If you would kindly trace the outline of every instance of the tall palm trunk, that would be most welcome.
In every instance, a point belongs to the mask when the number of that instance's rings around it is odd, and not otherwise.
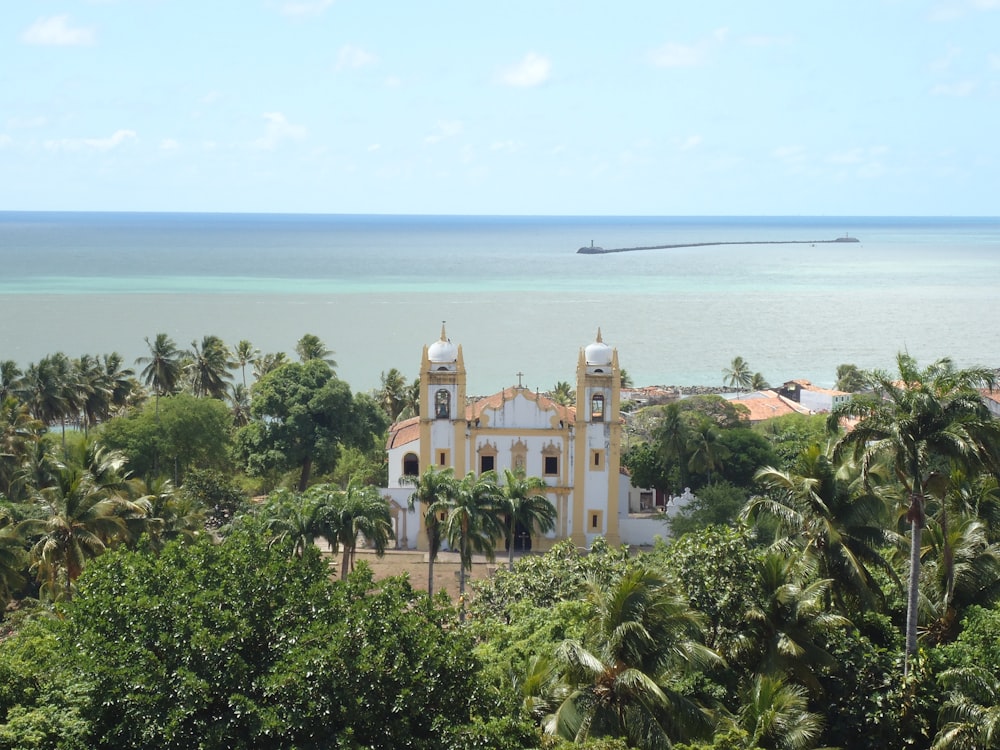
[[[514,551],[516,535],[516,519],[513,513],[511,513],[510,528],[508,550],[508,569],[512,572],[514,568]]]
[[[434,558],[435,556],[433,552],[429,550],[428,555],[428,582],[427,586],[428,594],[428,601],[433,601],[433,591],[434,587],[433,584]]]
[[[924,522],[924,497],[918,492],[912,492],[910,500],[910,504],[907,517],[911,524],[911,541],[907,612],[906,645],[904,668],[904,676],[909,675],[910,659],[917,651],[918,606],[920,570],[921,534]]]

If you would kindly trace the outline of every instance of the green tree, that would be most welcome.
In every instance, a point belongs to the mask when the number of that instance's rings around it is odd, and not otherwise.
[[[289,553],[290,543],[268,544],[265,535],[251,523],[217,543],[205,538],[196,544],[168,545],[159,556],[119,550],[104,556],[89,568],[63,621],[46,625],[75,647],[67,651],[63,671],[74,670],[90,689],[82,713],[88,723],[87,739],[91,748],[157,748],[183,750],[196,747],[265,750],[296,747],[393,748],[424,750],[464,745],[450,738],[485,728],[474,719],[487,707],[480,697],[469,635],[445,625],[453,613],[447,609],[417,606],[419,596],[397,578],[376,585],[364,565],[345,582],[331,583],[327,565],[315,547],[299,558]],[[509,747],[488,736],[479,747]]]
[[[331,370],[335,369],[337,365],[336,361],[332,358],[334,352],[326,348],[326,346],[318,336],[307,333],[300,338],[296,345],[295,350],[299,357],[300,362],[304,363],[316,360],[324,362]]]
[[[874,493],[857,486],[854,492],[838,478],[836,468],[827,453],[818,445],[813,445],[801,454],[796,474],[767,467],[758,472],[757,479],[768,492],[753,498],[744,510],[744,517],[753,522],[765,518],[775,524],[780,539],[790,540],[803,552],[816,560],[819,566],[819,575],[832,581],[833,590],[842,609],[848,599],[852,605],[870,609],[885,601],[878,572],[890,581],[898,581],[892,565],[883,555],[883,550],[893,549],[899,542],[897,535],[889,531],[890,518],[885,502]]]
[[[205,335],[200,345],[195,341],[191,341],[191,349],[188,353],[190,360],[186,366],[191,389],[195,396],[222,399],[226,396],[232,375],[229,371],[229,354],[228,349],[222,339],[213,335]]]
[[[76,413],[82,402],[82,396],[72,363],[64,353],[58,353],[42,358],[38,363],[29,365],[21,381],[22,398],[28,405],[32,415],[47,427],[57,422],[61,425],[63,452],[66,453],[66,439],[65,428],[67,418]]]
[[[724,384],[737,389],[737,393],[745,389],[749,389],[753,381],[754,376],[749,365],[741,356],[737,356],[733,360],[729,367],[722,369]]]
[[[150,481],[158,476],[160,463],[167,463],[173,470],[174,484],[183,483],[188,472],[193,468],[222,470],[228,468],[232,417],[226,405],[214,399],[200,399],[188,394],[182,393],[164,398],[159,406],[149,406],[103,424],[99,432],[99,439],[108,447],[122,452],[127,458],[128,466],[134,475]]]
[[[517,544],[518,529],[529,536],[535,533],[544,534],[554,529],[557,517],[556,509],[545,494],[548,488],[544,480],[539,477],[528,477],[523,469],[516,471],[505,469],[502,488],[503,511],[506,516],[504,531],[508,553],[508,568],[513,571],[515,548]]]
[[[146,511],[115,490],[125,458],[115,452],[102,452],[98,460],[100,469],[97,473],[78,468],[61,466],[57,475],[57,483],[38,492],[37,500],[45,511],[46,518],[24,520],[20,526],[21,534],[35,541],[31,551],[46,593],[53,598],[70,598],[74,581],[78,578],[88,560],[101,554],[108,544],[127,537],[125,518],[128,514],[144,515]],[[62,589],[57,588],[61,574]]]
[[[17,396],[20,392],[20,383],[23,374],[14,360],[0,360],[0,403],[4,402],[7,398]]]
[[[300,559],[320,538],[326,538],[332,547],[336,550],[337,538],[334,518],[337,508],[338,491],[327,485],[316,485],[301,494],[282,489],[270,494],[266,506],[259,513],[264,520],[271,535],[272,543],[290,540],[292,554]]]
[[[837,445],[837,455],[854,455],[866,477],[877,460],[884,460],[890,465],[909,497],[907,516],[911,532],[910,570],[908,588],[905,673],[909,671],[909,662],[917,647],[921,536],[925,521],[925,493],[932,474],[945,461],[973,467],[992,461],[991,448],[997,444],[998,424],[991,416],[978,389],[995,386],[995,374],[986,368],[955,369],[950,359],[941,359],[921,370],[911,355],[900,353],[897,357],[898,375],[875,371],[867,375],[867,383],[875,393],[867,397],[858,396],[833,410],[829,418],[831,429],[836,428],[844,418],[858,420],[854,427],[841,437]]]
[[[757,566],[755,572],[759,580],[760,598],[748,608],[744,616],[746,630],[732,644],[731,662],[748,665],[753,673],[792,679],[818,693],[822,691],[817,674],[822,670],[836,668],[836,660],[825,648],[825,638],[830,632],[848,627],[850,623],[845,617],[830,610],[826,603],[830,580],[813,578],[811,570],[794,557],[789,557],[777,552],[769,552]]]
[[[576,394],[571,384],[566,381],[558,381],[549,392],[550,397],[557,403],[566,406],[570,406],[575,405]]]
[[[737,720],[739,726],[747,732],[750,746],[788,750],[808,750],[815,747],[823,728],[822,717],[808,710],[808,696],[801,686],[788,684],[780,677],[760,675],[756,677],[752,683],[744,692],[744,701]]]
[[[938,731],[930,750],[995,750],[1000,747],[1000,681],[992,671],[979,665],[948,669],[938,676],[939,685],[949,693],[940,713]]]
[[[608,589],[592,587],[588,599],[592,608],[592,626],[584,641],[565,640],[557,650],[561,676],[568,694],[546,725],[546,731],[576,742],[603,737],[621,737],[637,748],[669,748],[673,742],[702,734],[710,727],[699,706],[684,696],[676,683],[693,669],[701,669],[721,662],[717,655],[702,644],[704,620],[668,590],[661,578],[646,570],[634,568]]]
[[[422,512],[421,521],[428,544],[428,597],[433,600],[433,575],[434,565],[443,541],[443,532],[441,518],[446,512],[457,492],[457,483],[452,467],[441,469],[431,465],[418,477],[411,478],[415,489],[408,499],[408,505],[411,510],[419,505]]]
[[[285,352],[278,352],[276,353],[267,353],[262,355],[258,355],[253,364],[253,370],[255,379],[260,380],[261,378],[289,361]]]
[[[387,372],[382,372],[380,376],[380,386],[375,393],[376,400],[385,412],[391,423],[395,423],[407,407],[407,397],[406,392],[408,385],[402,373],[397,368],[392,368]]]
[[[261,352],[248,340],[244,339],[238,342],[233,349],[231,354],[232,358],[230,362],[230,367],[239,367],[241,371],[243,388],[247,389],[246,374],[246,366],[255,364]]]
[[[340,445],[352,445],[367,448],[386,430],[387,421],[373,401],[362,394],[355,397],[346,383],[336,378],[327,364],[318,359],[300,363],[289,363],[270,373],[254,384],[251,411],[255,421],[237,433],[238,451],[249,473],[259,475],[274,467],[282,470],[299,467],[298,489],[303,492],[308,485],[315,463],[319,462],[321,469],[333,468]]]
[[[171,394],[176,390],[182,373],[181,360],[182,353],[171,338],[165,333],[158,333],[152,343],[147,336],[145,340],[150,352],[149,356],[144,356],[137,359],[136,363],[144,366],[140,373],[143,382],[153,390],[158,413],[159,396]]]
[[[840,391],[851,393],[856,393],[865,389],[867,385],[867,381],[865,373],[853,364],[842,364],[837,367],[835,388]]]
[[[465,594],[467,571],[471,570],[474,553],[484,554],[492,562],[497,540],[503,536],[503,524],[500,517],[503,505],[502,495],[494,472],[486,472],[480,476],[470,473],[457,483],[453,496],[442,506],[431,506],[435,513],[446,512],[442,531],[450,546],[459,553],[460,561],[459,584],[460,618],[464,621],[466,610]]]
[[[359,535],[363,536],[379,557],[383,555],[393,537],[392,522],[388,504],[381,496],[375,487],[364,485],[355,479],[351,479],[344,491],[338,493],[332,509],[331,528],[341,552],[341,579],[346,578],[349,572],[354,570],[355,556]]]

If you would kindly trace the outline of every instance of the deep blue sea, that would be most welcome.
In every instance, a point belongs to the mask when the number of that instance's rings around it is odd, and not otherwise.
[[[797,377],[832,386],[838,364],[891,368],[896,352],[906,350],[923,362],[949,355],[960,365],[1000,366],[1000,339],[992,329],[1000,300],[1000,218],[768,217],[494,217],[0,212],[0,359],[13,359],[23,366],[55,350],[73,356],[119,351],[130,361],[145,353],[144,338],[166,331],[182,346],[211,333],[232,344],[248,338],[261,350],[290,352],[303,333],[315,333],[335,352],[339,375],[360,391],[378,386],[380,373],[394,367],[415,378],[423,346],[436,340],[445,320],[450,339],[463,346],[471,393],[487,393],[519,381],[544,390],[559,380],[574,381],[578,350],[593,340],[599,327],[637,384],[721,384],[723,368],[738,354],[773,384]],[[593,255],[576,254],[579,247],[593,243],[608,248],[706,242],[790,242],[796,244],[738,244]],[[859,243],[821,243],[847,233]]]

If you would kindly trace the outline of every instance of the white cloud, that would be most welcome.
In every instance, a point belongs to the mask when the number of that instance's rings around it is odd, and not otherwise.
[[[110,151],[129,141],[136,139],[137,135],[135,131],[127,129],[119,129],[109,137],[99,138],[54,139],[45,141],[44,148],[53,151],[94,151],[105,152]]]
[[[320,15],[333,4],[334,0],[287,0],[278,4],[279,11],[284,15],[292,17],[306,17]]]
[[[94,44],[95,36],[93,29],[81,27],[71,27],[68,15],[64,14],[45,18],[40,18],[21,34],[21,38],[24,43],[32,45],[63,46],[77,46]]]
[[[971,95],[977,89],[977,84],[972,81],[963,81],[949,84],[940,84],[936,85],[932,88],[930,93],[935,96],[960,97],[965,97]]]
[[[438,121],[436,124],[436,132],[425,137],[424,142],[428,144],[433,144],[438,143],[448,138],[454,137],[462,133],[464,129],[464,124],[460,121]]]
[[[533,52],[525,55],[519,62],[500,71],[498,80],[501,84],[514,87],[533,87],[541,85],[549,79],[551,72],[551,60],[546,57]]]
[[[682,141],[679,147],[683,151],[691,150],[701,145],[703,139],[701,135],[691,135]]]
[[[704,59],[704,51],[701,47],[680,45],[673,43],[667,43],[649,53],[650,62],[657,67],[671,68],[680,67],[693,67],[701,64]]]
[[[949,69],[954,61],[961,55],[961,49],[953,45],[949,45],[945,53],[940,57],[934,60],[930,64],[930,69],[934,71],[943,71]]]
[[[495,152],[499,151],[509,153],[514,153],[520,149],[520,143],[514,140],[509,139],[505,140],[492,142],[489,146],[489,150]]]
[[[307,130],[302,126],[295,125],[289,122],[283,113],[277,112],[270,112],[262,114],[267,123],[265,135],[252,142],[255,148],[266,150],[273,149],[279,142],[287,140],[296,140],[305,137]]]
[[[159,146],[160,150],[165,151],[174,151],[180,149],[180,143],[172,138],[166,138],[161,141]]]
[[[5,134],[0,134],[0,148],[4,148],[8,146],[14,142],[11,137]]]
[[[988,64],[992,70],[1000,70],[1000,54],[996,53],[992,53],[988,55]]]
[[[34,129],[46,126],[48,122],[47,118],[43,116],[36,116],[32,117],[12,117],[7,120],[7,127],[11,129]]]
[[[358,47],[351,45],[345,45],[339,50],[337,61],[334,67],[336,71],[361,68],[372,64],[376,62],[378,58],[374,55]]]
[[[369,152],[373,152],[377,151],[381,149],[381,144],[377,143],[372,143],[374,144],[369,145],[367,149]]]

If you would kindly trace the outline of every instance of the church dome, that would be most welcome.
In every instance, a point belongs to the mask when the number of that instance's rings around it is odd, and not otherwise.
[[[441,338],[428,348],[428,359],[434,363],[453,363],[458,359],[457,347],[448,340],[445,330],[444,325],[442,325]]]
[[[612,364],[613,352],[612,348],[603,342],[600,329],[599,328],[596,341],[585,348],[585,360],[587,365],[602,366],[606,366]]]

